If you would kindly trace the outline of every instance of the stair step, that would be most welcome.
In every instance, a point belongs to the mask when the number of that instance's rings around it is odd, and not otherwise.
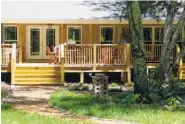
[[[31,74],[17,74],[16,73],[15,78],[34,78],[32,79],[39,78],[60,78],[60,75],[59,74],[55,75],[56,74],[50,75],[52,74],[47,75],[49,74],[45,75],[47,74],[41,74],[37,75],[33,74],[29,75]]]
[[[37,78],[32,79],[34,78],[31,79],[27,78],[29,79],[25,78],[15,78],[15,82],[20,83],[25,82],[26,83],[30,83],[31,85],[31,83],[35,84],[39,84],[45,82],[46,82],[50,83],[48,82],[53,83],[60,83],[60,78],[59,78],[55,79],[57,78],[51,79],[53,78],[45,79],[47,78],[37,79],[39,78],[35,79]]]
[[[38,74],[40,75],[36,74],[31,74],[26,73],[22,74],[15,74],[15,76],[60,76],[59,72],[58,74],[52,74],[54,73],[50,74],[52,73],[48,74]]]
[[[22,82],[15,82],[11,84],[22,85],[26,85],[31,84],[31,85],[35,84],[37,85],[40,84],[38,85],[45,84],[54,84],[58,85],[63,83],[57,82],[31,82],[33,81],[29,82],[25,82],[21,81]]]
[[[15,74],[59,74],[62,72],[55,70],[16,70]]]

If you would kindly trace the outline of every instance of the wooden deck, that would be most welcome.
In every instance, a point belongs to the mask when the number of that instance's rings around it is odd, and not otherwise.
[[[119,45],[115,44],[87,44],[71,45],[67,45],[61,44],[57,52],[61,54],[57,54],[60,59],[60,64],[56,65],[47,63],[18,63],[17,59],[16,48],[16,44],[8,45],[2,44],[1,47],[2,62],[1,67],[5,72],[11,72],[12,78],[12,84],[56,84],[60,83],[64,81],[64,73],[80,73],[80,82],[83,82],[84,76],[84,72],[120,72],[124,73],[124,77],[125,81],[131,81],[131,57],[130,44]],[[161,45],[159,44],[152,46],[152,44],[145,44],[145,48],[147,52],[146,60],[147,64],[147,68],[155,68],[159,61],[161,48]],[[185,64],[181,63],[179,74],[179,79],[185,79]],[[178,52],[177,47],[173,51],[171,55],[175,58]]]

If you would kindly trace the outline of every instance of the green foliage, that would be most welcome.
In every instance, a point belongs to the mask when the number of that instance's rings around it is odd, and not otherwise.
[[[123,97],[121,103],[124,104],[134,104],[138,101],[136,100],[139,100],[140,96],[140,94],[130,94],[132,95],[127,95],[124,99]]]
[[[125,85],[127,87],[134,87],[134,83],[132,82],[126,82]]]
[[[184,109],[185,107],[184,103],[183,105],[184,100],[179,97],[175,97],[171,96],[172,97],[168,98],[168,104],[163,107],[167,108],[169,110]]]
[[[84,91],[89,89],[89,86],[85,84],[79,83],[77,84],[72,84],[68,86],[68,89],[74,91]]]
[[[139,123],[146,124],[175,124],[173,123],[184,124],[185,122],[185,118],[183,118],[185,115],[185,111],[181,111],[177,110],[175,112],[167,110],[166,110],[161,106],[149,104],[120,104],[120,101],[127,96],[133,94],[129,92],[125,93],[115,94],[111,96],[105,96],[105,102],[96,102],[95,97],[91,95],[87,94],[82,94],[66,90],[67,89],[60,89],[58,90],[52,94],[49,100],[49,104],[69,111],[77,114],[90,116],[94,116],[104,118],[123,120]],[[137,96],[132,96],[135,97]]]
[[[5,98],[9,95],[7,93],[3,92],[1,92],[1,99],[4,98]]]
[[[9,106],[11,105],[6,104],[6,107],[8,107],[8,109],[5,109],[4,106],[2,110],[1,117],[2,117],[1,122],[3,124],[93,124],[89,121],[77,121],[69,119],[59,118],[52,117],[40,115],[35,113],[31,113],[25,112],[18,110],[13,109],[13,108]],[[3,107],[4,105],[5,105],[4,103]]]
[[[11,105],[7,103],[1,102],[1,109],[4,110],[11,109],[13,107]]]
[[[116,82],[112,82],[110,86],[113,87],[118,87],[119,86]]]
[[[150,91],[149,95],[153,102],[156,103],[164,105],[165,107],[166,108],[170,110],[179,109],[179,106],[181,106],[180,101],[183,101],[179,99],[181,98],[179,97],[184,97],[185,91],[185,84],[181,81],[177,79],[173,74],[171,77],[169,83],[165,83],[158,80],[157,73],[157,69],[154,69],[150,71],[149,76],[149,81],[150,85],[149,89]]]

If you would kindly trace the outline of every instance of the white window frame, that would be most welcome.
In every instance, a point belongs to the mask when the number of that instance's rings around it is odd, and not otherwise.
[[[19,33],[19,29],[18,25],[3,25],[3,43],[6,43],[6,41],[13,42],[17,41],[16,42],[18,45]],[[5,37],[5,28],[8,27],[16,27],[17,29],[17,40],[6,40]]]
[[[115,26],[100,26],[100,27],[99,37],[100,43],[109,42],[107,43],[112,43],[113,44],[114,43],[115,35]],[[112,33],[113,37],[113,41],[101,41],[101,32],[102,28],[112,28],[113,30],[113,35]]]
[[[69,42],[68,36],[69,36],[68,32],[69,34],[69,28],[80,28],[81,33],[80,37],[80,41],[74,41],[76,42],[80,42],[78,43],[82,44],[82,26],[67,26],[67,42]]]

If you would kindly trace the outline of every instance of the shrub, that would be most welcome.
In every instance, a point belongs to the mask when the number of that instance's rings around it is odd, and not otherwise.
[[[72,84],[68,86],[68,89],[74,91],[84,91],[89,89],[89,86],[85,84],[79,83],[77,84]]]
[[[110,86],[113,87],[118,87],[120,85],[116,84],[118,83],[112,82]]]
[[[126,85],[124,86],[129,87],[134,87],[134,83],[132,82],[128,82],[124,84]]]
[[[183,104],[184,102],[184,100],[177,96],[177,97],[170,96],[172,97],[168,98],[168,104],[163,106],[165,107],[165,108],[169,110],[183,109],[185,108],[185,105]]]

